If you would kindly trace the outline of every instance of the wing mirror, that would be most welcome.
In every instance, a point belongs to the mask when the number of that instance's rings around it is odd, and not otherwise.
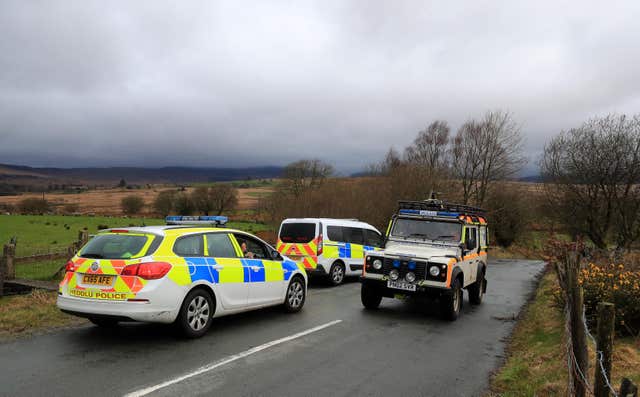
[[[271,256],[273,260],[281,260],[283,259],[279,252],[276,250],[272,250],[271,252]]]

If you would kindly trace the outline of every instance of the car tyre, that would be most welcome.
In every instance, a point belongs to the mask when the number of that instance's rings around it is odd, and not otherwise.
[[[343,283],[345,275],[345,266],[340,262],[335,262],[331,267],[329,273],[329,280],[332,286],[337,286]]]
[[[364,307],[369,310],[374,310],[378,308],[382,300],[382,296],[376,288],[370,285],[363,283],[361,287],[361,301]]]
[[[486,282],[484,277],[484,273],[480,270],[478,278],[475,283],[468,287],[469,300],[471,304],[476,305],[481,304],[484,296],[485,290],[485,284]]]
[[[455,321],[458,317],[462,306],[463,295],[461,286],[459,281],[460,280],[456,279],[452,282],[451,289],[448,293],[443,294],[440,298],[440,303],[441,315],[443,319],[451,321]]]
[[[179,313],[176,324],[182,335],[188,338],[197,338],[203,336],[211,326],[213,316],[215,309],[213,298],[209,292],[203,289],[197,288],[188,293],[184,300]]]
[[[306,298],[306,291],[305,284],[303,278],[299,276],[295,276],[291,281],[287,289],[285,297],[284,306],[285,311],[290,313],[294,313],[300,311],[304,305]]]
[[[116,319],[100,317],[91,317],[90,316],[89,321],[95,325],[102,328],[112,328],[117,326],[118,325],[118,321]]]

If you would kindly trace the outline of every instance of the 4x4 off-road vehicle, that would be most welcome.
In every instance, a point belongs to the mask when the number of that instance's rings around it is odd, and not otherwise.
[[[383,297],[393,298],[424,297],[439,299],[442,316],[450,321],[458,318],[463,300],[463,289],[467,290],[471,304],[480,304],[486,291],[486,283],[488,231],[485,213],[482,209],[430,199],[423,201],[400,201],[397,213],[392,217],[387,230],[384,251],[373,252],[366,254],[361,281],[361,300],[366,309],[374,309],[379,306]]]

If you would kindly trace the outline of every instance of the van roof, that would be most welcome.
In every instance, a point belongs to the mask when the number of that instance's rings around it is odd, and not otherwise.
[[[378,229],[371,225],[365,222],[360,221],[356,219],[325,218],[289,218],[282,221],[282,223],[317,223],[322,222],[324,225],[341,226],[359,227],[378,231]]]

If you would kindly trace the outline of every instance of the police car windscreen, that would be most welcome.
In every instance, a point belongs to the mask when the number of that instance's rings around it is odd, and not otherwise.
[[[289,243],[302,243],[300,244],[311,242],[315,238],[316,230],[316,223],[284,223],[281,228],[279,237],[282,242]]]
[[[145,235],[130,235],[124,234],[109,234],[99,235],[90,240],[81,251],[79,257],[99,259],[126,259],[144,256],[143,249],[150,237]]]
[[[393,237],[407,238],[427,240],[432,240],[452,242],[460,242],[461,238],[461,231],[462,227],[459,223],[453,222],[434,221],[415,219],[398,218],[395,223],[391,233]]]

